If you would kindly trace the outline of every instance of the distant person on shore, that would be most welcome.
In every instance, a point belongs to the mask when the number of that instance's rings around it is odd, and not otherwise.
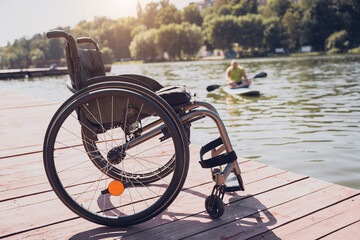
[[[236,60],[232,60],[231,62],[231,66],[228,67],[226,71],[226,77],[227,85],[231,88],[246,88],[250,86],[251,82],[247,77],[244,69],[240,66],[239,67]]]

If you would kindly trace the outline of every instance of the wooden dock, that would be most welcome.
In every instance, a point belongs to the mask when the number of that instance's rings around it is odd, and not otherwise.
[[[7,79],[15,79],[30,78],[35,77],[50,76],[67,75],[68,71],[67,67],[58,67],[54,68],[34,68],[14,69],[10,69],[0,70],[0,80]],[[111,65],[105,65],[105,72],[110,72],[111,70]]]
[[[70,211],[56,196],[48,183],[42,163],[42,143],[48,123],[59,105],[22,94],[0,89],[0,180],[0,238],[13,239],[179,239],[187,238],[194,239],[340,239],[360,239],[360,191],[279,169],[256,162],[244,159],[239,160],[243,175],[246,191],[226,194],[224,200],[226,205],[224,215],[218,220],[211,219],[205,211],[204,200],[210,193],[213,186],[210,176],[209,170],[202,169],[198,163],[199,148],[194,145],[191,149],[191,166],[184,188],[168,209],[154,219],[138,225],[125,228],[113,228],[97,225],[80,218]]]

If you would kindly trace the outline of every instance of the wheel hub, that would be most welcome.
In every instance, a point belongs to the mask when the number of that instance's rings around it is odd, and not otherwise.
[[[126,156],[125,149],[122,147],[115,147],[108,152],[107,157],[108,161],[112,164],[119,164]]]

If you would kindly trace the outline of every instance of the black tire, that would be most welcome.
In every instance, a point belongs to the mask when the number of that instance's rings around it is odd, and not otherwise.
[[[179,119],[166,103],[150,92],[140,87],[119,83],[113,83],[92,86],[77,93],[62,105],[53,118],[49,125],[44,142],[44,163],[47,176],[51,185],[58,196],[72,211],[85,218],[96,223],[112,226],[127,226],[140,223],[154,217],[170,205],[181,189],[185,180],[188,168],[188,150],[187,139]],[[141,134],[141,136],[151,136],[144,141],[132,147],[128,147],[127,142],[119,136],[125,136],[125,123],[130,117],[129,108],[120,106],[124,101],[130,102],[133,106],[141,104],[143,110],[139,109],[132,121],[140,119],[145,122],[158,120],[162,123],[158,127],[154,127]],[[169,162],[169,156],[176,156],[165,176],[157,174],[152,175],[152,182],[156,180],[156,184],[150,184],[146,185],[133,176],[129,176],[130,172],[141,175],[140,170],[150,173],[151,165],[164,166]],[[119,196],[112,196],[107,190],[107,185],[115,179],[125,184],[125,192]],[[104,137],[96,145],[95,152],[89,153],[87,148],[82,147],[91,145],[88,138],[83,136],[85,128],[95,135]],[[124,157],[119,159],[119,163],[109,161],[109,152],[118,146],[126,146]],[[108,109],[110,104],[103,104],[110,99],[117,104],[111,104],[112,114],[110,126],[106,119],[110,119]],[[166,137],[158,144],[167,143],[167,147],[150,145],[153,138],[157,141],[161,137]],[[82,121],[84,112],[88,112],[86,121]],[[113,117],[117,112],[119,117],[115,121]],[[93,163],[96,158],[95,163],[103,163],[102,167]],[[149,135],[153,129],[157,134]],[[97,126],[99,130],[95,130],[91,126]],[[146,145],[147,149],[141,148],[141,145]],[[99,109],[98,113],[94,113],[95,108]],[[89,156],[93,157],[89,161]],[[161,158],[165,159],[163,163]]]
[[[224,212],[224,205],[222,201],[219,196],[218,196],[211,195],[207,197],[205,201],[205,207],[207,212],[210,216],[212,218],[216,219],[222,216]],[[212,204],[210,203],[213,203],[213,206],[211,206]]]

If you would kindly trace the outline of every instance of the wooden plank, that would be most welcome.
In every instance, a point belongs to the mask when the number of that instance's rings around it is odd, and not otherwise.
[[[36,109],[36,107],[7,109],[6,111],[0,111],[0,121],[2,125],[0,129],[0,133],[1,137],[0,142],[0,159],[12,156],[16,156],[34,152],[41,152],[42,150],[43,141],[47,126],[52,116],[55,112],[57,108],[56,104],[48,106],[42,106],[41,109]]]
[[[165,226],[173,221],[176,221],[193,214],[200,209],[203,211],[204,207],[204,199],[208,194],[207,192],[200,194],[197,188],[190,191],[191,195],[187,195],[188,191],[181,192],[179,196],[169,208],[168,210],[151,220],[142,224],[128,228],[122,228],[120,233],[119,229],[112,229],[112,231],[116,237],[123,236],[128,236],[137,232],[147,231],[148,229],[152,229],[153,227],[165,224]],[[284,173],[261,181],[254,182],[254,183],[249,185],[249,191],[256,191],[256,189],[260,191],[264,190],[268,190],[267,187],[279,187],[279,185],[287,183],[284,179],[297,181],[301,176],[289,173]],[[76,228],[72,227],[65,227],[70,231],[79,239],[85,239],[84,234],[85,236],[93,231],[89,230],[89,224],[84,221],[76,225]],[[62,228],[59,226],[52,226],[59,230],[50,231],[42,236],[47,236],[50,232],[57,232]],[[232,194],[226,195],[226,199],[231,198],[235,195],[237,196],[237,192]],[[160,238],[171,238],[167,235],[161,235]],[[209,218],[208,215],[202,212],[202,217]],[[66,238],[73,236],[71,235],[67,235],[63,237]],[[158,239],[159,236],[156,236],[152,239]],[[83,228],[83,232],[79,231]]]
[[[357,220],[356,222],[341,229],[337,229],[336,231],[331,232],[327,235],[323,237],[319,238],[321,239],[328,240],[338,240],[340,239],[345,240],[349,240],[360,239],[359,233],[360,225],[360,220]]]
[[[274,234],[278,237],[282,239],[317,239],[335,230],[341,229],[353,224],[354,222],[359,221],[360,211],[360,197],[359,195],[338,203],[334,205],[322,209],[312,214],[306,216],[290,223],[270,231],[257,237],[259,239],[268,239]]]
[[[196,239],[211,238],[236,239],[251,238],[272,239],[276,238],[293,239],[311,239],[315,238],[336,239],[353,239],[357,237],[360,226],[360,198],[359,191],[288,172],[251,161],[240,159],[241,167],[246,188],[246,192],[227,193],[224,198],[225,205],[225,214],[218,220],[211,219],[204,210],[204,200],[210,193],[214,184],[211,180],[209,171],[201,169],[198,163],[199,148],[191,148],[190,170],[184,188],[168,209],[150,221],[127,228],[105,228],[78,217],[68,209],[57,197],[51,189],[42,166],[42,143],[46,128],[58,105],[53,103],[5,90],[0,90],[0,97],[5,100],[0,102],[0,120],[3,124],[0,130],[0,163],[2,167],[0,171],[0,207],[2,211],[0,218],[0,238],[5,237],[13,239],[53,239],[60,238],[85,239],[94,238],[165,239],[189,238]]]
[[[15,200],[18,208],[30,204],[37,204],[38,199],[45,200],[49,199],[45,197],[47,193],[52,191],[44,172],[42,176],[34,177],[34,179],[39,181],[34,182],[32,181],[25,185],[19,185],[19,183],[23,183],[24,181],[19,180],[19,182],[15,181],[7,184],[4,188],[7,186],[13,186],[13,188],[0,191],[1,196],[0,200],[2,209],[6,209],[12,207],[12,202],[5,199]],[[192,188],[198,185],[212,184],[209,173],[201,169],[196,169],[197,165],[192,166],[190,172],[187,178],[183,189]],[[243,164],[241,164],[246,171],[246,173],[251,173],[251,176],[244,175],[244,177],[250,181],[257,181],[260,174],[261,175],[268,176],[268,174],[275,174],[279,172],[267,169],[263,170],[265,165],[250,161]],[[30,176],[25,180],[28,181],[32,178]],[[29,198],[25,198],[29,195],[33,196]],[[37,197],[38,194],[44,194]],[[16,199],[18,198],[24,198],[26,199]],[[284,172],[282,169],[280,172]]]
[[[127,235],[148,229],[158,225],[170,222],[188,215],[204,208],[204,197],[209,193],[199,194],[199,191],[203,189],[203,186],[200,186],[195,189],[191,189],[189,193],[186,191],[182,191],[175,201],[168,209],[158,216],[153,219],[142,224],[126,228],[103,228],[98,225],[96,225],[83,219],[78,219],[57,224],[37,229],[17,235],[17,237],[25,239],[54,238],[59,237],[63,238],[88,239],[91,234],[97,235],[104,231],[111,230],[111,236],[118,237],[123,235]],[[303,176],[285,172],[286,173],[281,174],[259,181],[253,183],[248,186],[251,191],[256,191],[257,188],[260,191],[264,190],[267,186],[276,187],[279,185],[285,184],[292,180],[296,181],[303,177]],[[190,194],[188,198],[183,196]],[[199,206],[199,210],[195,208]],[[66,232],[62,231],[66,228]],[[190,203],[188,205],[186,201]]]
[[[1,98],[0,105],[0,111],[8,110],[14,108],[39,107],[42,106],[54,105],[58,105],[60,104],[56,103],[34,97],[10,90],[0,89],[0,94]]]
[[[16,220],[8,220],[4,222],[0,215],[0,221],[5,223],[5,224],[1,226],[0,236],[3,235],[19,232],[28,230],[28,229],[41,227],[43,226],[72,218],[75,214],[70,213],[62,203],[55,197],[53,193],[46,193],[19,199],[15,202],[19,205],[15,208],[5,210],[9,205],[4,203],[0,203],[0,207],[4,209],[4,215],[7,216],[10,214],[16,216]],[[180,194],[176,200],[179,203],[183,203],[186,198],[190,203],[187,208],[182,207],[180,212],[178,211],[181,217],[185,215],[192,214],[195,212],[203,209],[204,199],[210,192],[213,185],[214,184],[211,183],[199,186],[198,187],[189,189]],[[30,212],[34,212],[37,218],[36,224],[30,221],[25,216]],[[269,172],[270,168],[262,168],[264,172],[258,172],[264,177],[269,174],[273,175],[274,173],[273,169]],[[181,197],[182,193],[189,197]],[[250,171],[248,175],[254,175]],[[194,197],[199,198],[199,200],[195,200]],[[172,210],[172,205],[168,208]],[[42,211],[47,208],[46,212]],[[171,222],[174,218],[170,218]],[[256,183],[259,181],[253,181]],[[199,210],[195,207],[199,207]],[[171,212],[169,215],[173,215]],[[148,224],[152,224],[150,221]]]
[[[0,181],[0,201],[4,201],[7,199],[12,199],[34,194],[47,192],[52,190],[46,177],[43,165],[42,154],[38,153],[34,154],[29,154],[11,158],[0,159],[0,163],[4,166],[0,170],[0,175],[3,181]],[[190,169],[196,170],[196,173],[190,172],[184,187],[192,187],[194,183],[202,184],[205,180],[211,182],[210,176],[210,171],[202,170],[198,162],[199,151],[199,147],[195,146],[191,146],[191,152],[192,158],[190,162]],[[250,162],[244,159],[240,159],[240,164],[248,162],[245,167],[245,171],[251,171],[258,168],[266,167],[266,165],[254,162]]]
[[[130,239],[141,239],[148,235],[155,239],[164,237],[168,239],[177,239],[189,237],[196,239],[203,239],[208,238],[217,239],[229,237],[232,237],[234,233],[246,230],[241,226],[248,227],[254,224],[246,220],[245,224],[240,223],[234,224],[239,220],[256,213],[260,212],[288,201],[294,200],[328,187],[331,185],[311,178],[285,185],[285,186],[267,191],[261,194],[254,194],[251,192],[246,191],[245,199],[234,195],[227,202],[232,203],[226,206],[225,207],[225,213],[220,219],[214,220],[209,217],[205,211],[200,213],[183,218],[180,221],[171,223],[129,236],[127,237]],[[242,236],[236,236],[236,239],[246,239]],[[274,224],[270,219],[266,224]],[[310,186],[307,188],[299,188],[305,185]],[[264,221],[269,218],[265,216]],[[185,231],[181,230],[183,229],[188,229]],[[297,192],[293,190],[298,189]],[[281,195],[281,197],[275,197]]]
[[[345,199],[352,197],[358,194],[357,190],[352,189],[332,184],[325,188],[322,188],[312,193],[296,198],[291,201],[283,201],[285,200],[283,195],[289,192],[296,192],[305,189],[304,185],[300,188],[293,189],[281,195],[276,195],[274,191],[272,194],[272,198],[277,198],[274,196],[281,196],[282,202],[278,204],[278,206],[269,207],[265,210],[260,211],[254,214],[237,219],[232,219],[235,221],[229,221],[219,229],[218,227],[195,235],[191,235],[191,238],[203,238],[207,236],[211,236],[215,238],[238,239],[246,239],[256,236],[260,239],[261,238],[260,234],[267,232],[271,235],[271,238],[277,238],[276,234],[272,234],[272,228],[273,229],[306,216],[322,208],[327,207]],[[263,205],[268,206],[261,198],[257,198]],[[320,183],[323,181],[317,180],[316,183]]]

